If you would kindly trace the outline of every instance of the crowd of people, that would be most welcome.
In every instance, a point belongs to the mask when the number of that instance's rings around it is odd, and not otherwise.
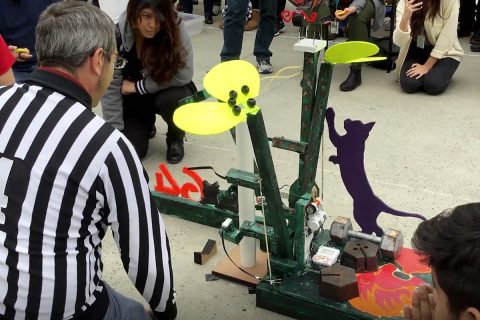
[[[177,312],[170,249],[164,223],[152,198],[140,159],[146,155],[150,139],[156,135],[155,118],[159,114],[168,125],[166,158],[169,163],[179,163],[184,157],[183,139],[186,134],[173,123],[173,114],[180,100],[196,92],[193,76],[193,49],[183,21],[178,15],[171,0],[129,0],[126,10],[116,25],[99,7],[98,1],[6,0],[0,2],[0,139],[1,188],[0,229],[0,293],[0,319],[175,319]],[[410,319],[480,319],[480,300],[476,288],[479,282],[480,255],[476,254],[480,244],[480,204],[470,204],[454,208],[420,224],[413,239],[413,245],[432,268],[433,285],[416,289],[411,306],[405,307],[405,318]],[[421,90],[433,95],[443,92],[459,65],[463,52],[458,40],[459,2],[444,0],[399,0],[393,41],[400,47],[397,69],[402,90],[411,93]],[[102,280],[101,241],[108,227],[112,229],[125,270],[137,289],[149,303],[151,309],[121,295]],[[334,16],[348,24],[347,41],[367,40],[371,19],[378,28],[383,20],[384,4],[378,0],[354,0]],[[273,37],[281,28],[276,0],[259,1],[259,20],[254,49],[259,74],[273,73],[270,47]],[[240,59],[248,0],[229,0],[224,26],[224,43],[220,55],[220,61]],[[361,84],[361,65],[351,65],[349,77],[339,86],[342,91],[352,91]],[[101,102],[103,119],[90,110]],[[13,127],[2,131],[6,123]]]

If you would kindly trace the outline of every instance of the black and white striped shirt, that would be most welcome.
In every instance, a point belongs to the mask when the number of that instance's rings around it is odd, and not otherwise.
[[[24,84],[0,88],[0,319],[54,319],[85,318],[90,312],[92,318],[101,319],[109,304],[102,278],[101,242],[108,225],[112,229],[115,240],[120,249],[122,262],[132,282],[154,310],[166,314],[176,311],[169,247],[164,225],[149,191],[148,178],[132,146],[120,132],[115,130],[89,109],[91,98],[75,80],[50,68],[35,70],[32,79]]]

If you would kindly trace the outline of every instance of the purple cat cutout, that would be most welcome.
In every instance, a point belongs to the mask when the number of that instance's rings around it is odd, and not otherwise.
[[[340,136],[336,130],[334,121],[335,113],[331,107],[326,110],[326,119],[328,126],[330,139],[332,143],[337,149],[337,156],[333,155],[329,157],[329,161],[339,165],[342,179],[345,186],[353,201],[353,214],[354,218],[361,228],[363,232],[370,234],[374,231],[377,236],[383,236],[383,229],[377,224],[377,219],[381,212],[383,212],[402,217],[412,217],[426,220],[425,217],[419,214],[409,213],[393,209],[387,205],[375,195],[368,181],[364,165],[364,159],[365,143],[375,122],[365,124],[358,120],[353,120],[347,119],[344,121],[345,135]]]

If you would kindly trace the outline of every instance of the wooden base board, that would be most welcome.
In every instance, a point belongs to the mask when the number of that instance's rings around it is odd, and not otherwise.
[[[254,278],[255,277],[250,276],[239,269],[225,256],[225,257],[212,271],[213,274],[223,278],[249,286],[256,286],[260,281]],[[233,250],[230,251],[229,255],[236,264],[244,269],[250,273],[263,278],[267,273],[267,255],[264,251],[257,250],[256,255],[256,266],[249,268],[243,267],[240,262],[240,246],[235,246]]]

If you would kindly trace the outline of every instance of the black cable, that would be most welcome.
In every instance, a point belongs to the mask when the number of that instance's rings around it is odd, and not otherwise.
[[[240,270],[246,274],[256,279],[261,281],[262,279],[262,278],[251,273],[245,270],[236,264],[233,260],[229,255],[226,249],[225,245],[224,236],[224,231],[222,227],[221,231],[221,235],[223,250],[224,248],[225,253],[231,262]]]
[[[226,177],[219,174],[215,171],[213,167],[209,166],[199,166],[195,167],[188,167],[187,169],[195,171],[196,170],[198,170],[211,169],[214,173],[216,175],[220,178],[226,180]]]

